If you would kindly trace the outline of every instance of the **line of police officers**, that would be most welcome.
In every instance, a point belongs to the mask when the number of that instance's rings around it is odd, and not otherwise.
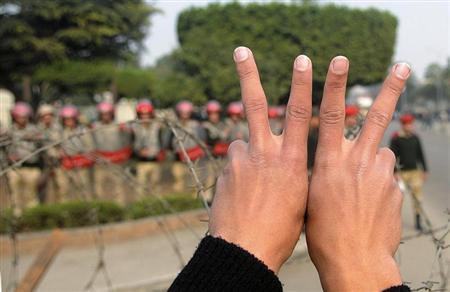
[[[200,177],[207,187],[214,183],[214,172],[210,164],[202,158],[206,155],[197,141],[202,141],[208,146],[215,157],[222,158],[226,156],[229,143],[237,139],[248,140],[249,133],[245,118],[242,102],[231,102],[226,109],[227,119],[222,119],[222,105],[216,101],[210,101],[205,105],[206,119],[193,119],[194,107],[190,101],[181,101],[174,108],[180,128],[169,129],[166,124],[155,118],[155,110],[151,102],[144,100],[136,105],[137,122],[121,124],[114,121],[115,108],[112,103],[102,102],[97,105],[98,120],[88,126],[80,124],[78,108],[70,104],[60,108],[58,121],[53,106],[43,105],[38,108],[36,125],[31,123],[32,109],[27,103],[17,102],[11,111],[13,122],[11,129],[0,129],[0,167],[4,169],[15,162],[25,160],[20,166],[9,172],[7,179],[0,177],[0,208],[9,207],[12,196],[20,210],[35,203],[54,202],[82,197],[89,198],[110,199],[125,203],[152,192],[159,193],[162,180],[162,166],[164,161],[170,161],[170,171],[174,179],[172,190],[176,192],[184,192],[187,188],[189,176],[185,163],[185,155],[180,147],[180,141],[189,158],[201,166],[198,171],[204,170]],[[399,119],[403,128],[392,136],[390,146],[397,157],[399,165],[398,174],[410,188],[415,200],[416,229],[421,229],[419,203],[422,199],[422,188],[427,170],[425,159],[420,140],[413,130],[414,116],[406,114]],[[348,105],[345,110],[345,135],[349,140],[356,137],[365,115],[356,105]],[[318,138],[318,109],[314,108],[312,115],[308,140],[308,169],[312,170]],[[285,107],[269,107],[268,114],[270,126],[274,134],[282,134],[285,111]],[[37,155],[32,155],[36,150],[47,145],[49,147]],[[130,168],[138,183],[131,181],[128,173]],[[180,140],[178,142],[172,130],[176,132]]]
[[[86,198],[112,199],[125,203],[149,192],[157,192],[162,180],[161,167],[164,161],[170,161],[170,171],[174,179],[172,190],[176,192],[185,192],[190,179],[184,163],[185,158],[179,144],[172,131],[166,124],[155,118],[155,110],[151,102],[144,100],[136,105],[137,122],[121,124],[115,122],[115,106],[108,102],[100,102],[96,108],[99,119],[87,126],[80,123],[80,113],[74,105],[66,105],[60,109],[58,115],[53,107],[45,104],[39,107],[36,114],[37,124],[32,123],[33,111],[27,103],[17,102],[11,111],[13,123],[9,129],[2,129],[0,135],[0,158],[2,169],[18,161],[25,160],[21,165],[8,173],[7,178],[1,181],[0,194],[2,208],[10,206],[12,197],[19,210],[38,203],[63,201],[67,199]],[[231,102],[226,109],[227,119],[222,119],[222,105],[216,101],[209,101],[205,107],[207,120],[193,119],[194,107],[190,101],[180,101],[175,108],[178,124],[182,129],[175,129],[187,154],[192,161],[203,161],[206,171],[202,178],[210,185],[214,182],[210,167],[202,159],[205,154],[198,141],[206,143],[215,157],[224,157],[230,142],[236,139],[248,140],[248,128],[246,124],[242,102]],[[282,115],[278,108],[271,108],[271,123],[275,132],[282,133]],[[138,183],[138,188],[129,178],[129,174],[134,175]],[[48,146],[37,155],[32,155],[37,149]]]

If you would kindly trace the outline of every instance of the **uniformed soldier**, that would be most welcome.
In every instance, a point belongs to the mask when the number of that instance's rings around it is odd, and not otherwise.
[[[206,142],[215,157],[222,157],[226,156],[229,143],[227,142],[227,138],[229,131],[229,129],[226,124],[222,121],[220,116],[222,108],[219,102],[213,100],[206,103],[206,111],[208,119],[202,123],[202,125],[206,132]]]
[[[8,130],[0,120],[0,169],[5,169],[9,166],[8,155],[8,147],[10,142],[10,138],[8,134]],[[11,207],[11,194],[12,196],[11,187],[7,175],[2,175],[0,178],[0,211]]]
[[[165,153],[162,146],[162,124],[154,119],[154,107],[150,101],[142,101],[137,104],[136,110],[138,121],[139,122],[132,124],[133,138],[134,136],[133,147],[134,156],[137,161],[137,178],[141,186],[145,186],[142,190],[144,195],[155,190],[158,192],[161,175],[161,169],[160,164],[165,158]]]
[[[422,200],[422,190],[423,184],[427,176],[427,166],[426,161],[419,137],[414,132],[414,116],[410,114],[405,114],[400,117],[400,121],[402,126],[400,130],[393,135],[389,146],[396,156],[399,167],[398,174],[404,182],[409,188],[414,199],[413,199],[415,214],[415,226],[417,230],[422,230],[420,211],[420,204]]]
[[[79,111],[75,106],[67,105],[60,110],[59,116],[63,127],[61,135],[63,141],[60,146],[60,167],[57,174],[62,200],[86,198],[95,198],[94,183],[94,174],[93,169],[95,157],[94,153],[95,147],[92,134],[88,132],[86,128],[79,124]]]
[[[205,141],[205,133],[199,122],[192,119],[193,107],[192,103],[188,101],[180,101],[176,106],[176,111],[180,125],[183,127],[183,130],[175,129],[181,140],[181,142],[186,153],[185,155],[177,140],[173,134],[171,138],[171,146],[176,155],[176,160],[173,164],[172,169],[172,174],[175,180],[174,187],[174,191],[179,192],[186,191],[188,170],[184,163],[186,160],[186,154],[191,161],[196,161],[201,159],[205,154],[203,150],[196,140]],[[194,139],[185,133],[193,135],[196,139]],[[202,176],[206,177],[206,173]]]
[[[211,203],[214,193],[214,188],[212,188],[218,175],[217,171],[217,167],[225,161],[221,160],[226,157],[229,144],[227,137],[229,134],[230,129],[225,122],[221,121],[221,116],[222,106],[218,101],[212,100],[207,103],[205,107],[208,119],[201,124],[205,130],[207,139],[206,140],[209,147],[214,157],[219,158],[215,161],[207,161],[208,177],[206,184],[208,188],[206,192],[206,199]]]
[[[59,163],[59,153],[57,147],[52,147],[41,154],[42,164],[41,173],[38,184],[38,195],[40,202],[56,202],[61,198],[59,197],[60,193],[55,171]],[[37,113],[38,119],[38,124],[37,126],[42,137],[40,146],[45,146],[58,141],[61,139],[61,133],[62,129],[59,123],[55,119],[55,110],[53,106],[46,104],[39,106]]]
[[[273,106],[269,106],[268,110],[268,114],[269,124],[273,134],[277,135],[281,135],[281,134],[283,130],[283,125],[280,113],[280,109],[277,107]]]
[[[344,136],[348,139],[352,140],[356,137],[358,129],[358,120],[359,108],[355,105],[346,105],[345,110],[345,123]]]
[[[11,138],[11,143],[8,148],[8,158],[11,164],[27,158],[16,171],[8,172],[11,188],[16,205],[21,210],[36,204],[39,199],[36,195],[37,191],[37,185],[40,174],[40,159],[39,155],[32,155],[38,148],[39,139],[41,138],[38,130],[30,121],[32,114],[32,110],[28,103],[21,102],[17,102],[11,111],[13,122],[12,126],[8,134]]]
[[[226,121],[227,125],[230,129],[229,134],[227,138],[228,142],[231,142],[235,140],[239,139],[243,140],[247,142],[249,139],[249,132],[247,123],[243,120],[244,116],[244,108],[242,102],[231,102],[227,108],[228,119]]]
[[[100,158],[95,167],[96,194],[101,198],[114,199],[124,202],[132,200],[132,195],[134,192],[128,189],[127,181],[125,177],[121,177],[121,172],[126,170],[127,164],[132,154],[131,139],[131,128],[127,125],[115,123],[114,118],[115,112],[115,108],[113,104],[108,102],[102,102],[97,105],[98,121],[94,122],[92,126],[94,130],[93,135],[96,148],[96,155]],[[108,163],[114,164],[117,167],[113,168]]]

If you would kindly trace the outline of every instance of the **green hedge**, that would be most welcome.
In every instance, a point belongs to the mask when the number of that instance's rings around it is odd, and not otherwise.
[[[13,212],[9,210],[2,211],[0,215],[0,233],[6,233],[10,232],[13,225],[17,232],[33,231],[57,228],[63,228],[78,227],[94,225],[98,222],[102,224],[121,221],[129,219],[135,219],[171,213],[160,200],[153,198],[146,198],[124,207],[114,202],[108,201],[76,201],[54,204],[39,205],[25,210],[19,217],[13,216]],[[202,207],[201,201],[189,195],[172,195],[163,197],[170,206],[172,210],[179,212],[189,210],[198,209]]]

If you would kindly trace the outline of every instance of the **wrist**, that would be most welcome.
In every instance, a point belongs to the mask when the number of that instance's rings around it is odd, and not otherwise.
[[[284,263],[283,256],[277,252],[274,252],[267,248],[267,244],[260,245],[254,242],[251,238],[237,237],[232,236],[219,233],[211,233],[211,236],[222,239],[230,243],[235,244],[254,256],[266,265],[270,270],[276,274],[278,273],[283,263]]]
[[[395,261],[391,256],[383,256],[370,258],[368,257],[347,257],[345,262],[339,260],[344,257],[336,256],[336,260],[329,263],[322,269],[318,269],[320,278],[324,291],[381,291],[390,287],[397,286],[402,284],[401,274]]]

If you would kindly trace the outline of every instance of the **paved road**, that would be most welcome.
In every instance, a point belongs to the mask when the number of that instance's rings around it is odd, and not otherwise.
[[[105,258],[109,274],[116,291],[164,291],[167,287],[179,268],[179,261],[164,236],[161,235],[107,245]],[[449,151],[450,137],[433,133],[421,133],[430,167],[430,176],[425,189],[426,197],[424,205],[426,210],[435,226],[443,225],[447,218],[443,212],[446,208],[450,208],[450,186],[449,179],[450,156]],[[96,265],[97,253],[96,248],[66,248],[61,251],[54,261],[51,267],[38,287],[38,291],[80,291],[88,280]],[[398,256],[404,280],[412,282],[412,287],[419,287],[420,283],[428,279],[433,262],[435,249],[429,237],[421,237],[404,243],[401,247]],[[280,275],[286,291],[321,291],[320,284],[316,271],[307,256],[294,258],[282,268]],[[185,260],[189,259],[195,248],[198,241],[189,231],[180,231],[176,234],[181,246],[181,251]],[[413,228],[412,208],[410,198],[405,198],[403,211],[404,225],[404,235],[416,234]],[[20,274],[24,273],[35,257],[22,255],[20,259]],[[3,285],[5,288],[5,277],[10,259],[6,258],[0,258],[0,270],[3,276]],[[96,291],[106,291],[106,285],[101,274],[99,279],[95,284]],[[395,123],[389,130],[388,137],[396,128]],[[206,228],[198,228],[197,233],[203,234]],[[438,279],[436,269],[432,275],[432,279]],[[450,251],[446,250],[445,257],[450,260]]]

